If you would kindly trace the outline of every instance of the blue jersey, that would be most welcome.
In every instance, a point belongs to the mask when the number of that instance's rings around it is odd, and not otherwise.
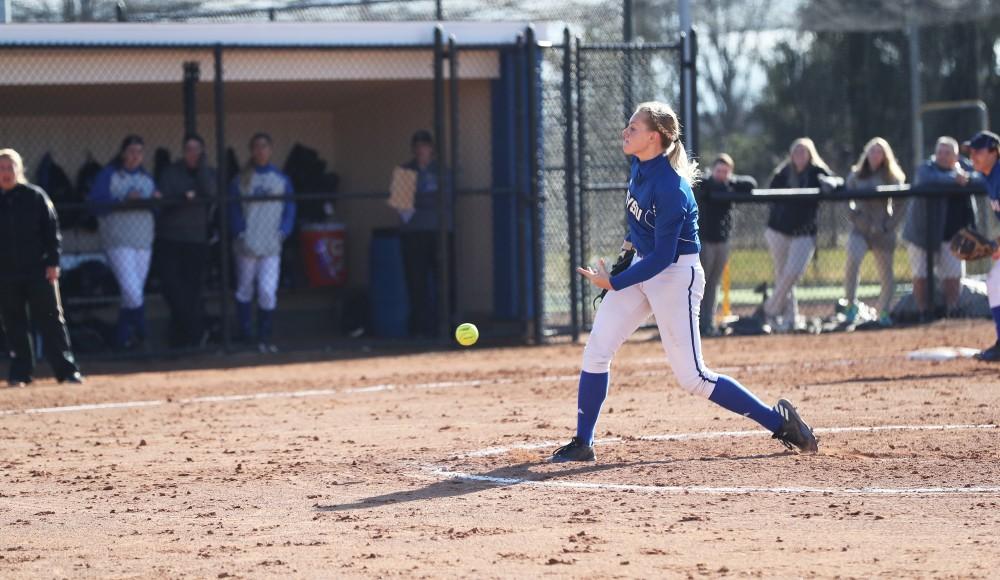
[[[700,251],[698,232],[698,209],[690,184],[677,173],[665,156],[657,156],[642,163],[633,157],[625,204],[628,232],[626,238],[631,242],[642,259],[623,272],[611,278],[612,286],[616,291],[646,281],[677,261],[679,255],[696,254]]]
[[[983,175],[982,182],[987,191],[991,208],[999,220],[1000,218],[1000,160],[993,167],[989,175]]]

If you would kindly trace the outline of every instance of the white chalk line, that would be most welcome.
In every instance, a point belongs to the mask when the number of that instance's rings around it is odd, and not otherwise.
[[[34,408],[15,410],[0,410],[0,416],[64,413],[103,410],[158,407],[174,403],[181,404],[219,403],[274,399],[300,398],[333,396],[339,394],[357,394],[392,391],[403,389],[440,389],[487,385],[499,385],[525,382],[546,383],[570,381],[578,381],[579,374],[542,377],[531,379],[482,379],[458,381],[445,381],[411,384],[382,384],[367,386],[349,387],[341,389],[324,389],[293,391],[267,392],[250,394],[205,396],[181,399],[114,402]],[[770,369],[778,365],[748,365],[740,367],[723,367],[715,370],[724,373],[743,370]],[[668,368],[663,370],[644,371],[628,373],[629,377],[648,377],[673,375]],[[654,363],[663,364],[666,360],[658,358],[640,359],[639,363]],[[823,364],[845,364],[854,359],[834,359]]]
[[[578,489],[595,489],[646,492],[668,494],[813,494],[840,495],[913,495],[1000,494],[1000,486],[936,487],[904,487],[898,488],[876,487],[842,488],[798,486],[730,486],[724,487],[702,486],[666,486],[588,482],[533,480],[522,478],[508,478],[475,474],[452,470],[437,466],[425,466],[424,470],[436,477],[493,483],[499,485],[521,485]],[[1000,424],[947,424],[943,425],[893,425],[815,428],[814,432],[821,434],[828,433],[911,431],[1000,430]],[[747,431],[725,431],[666,434],[639,436],[628,440],[661,441],[703,440],[730,437],[746,437],[772,435],[764,430]],[[457,456],[463,458],[496,456],[513,450],[531,450],[559,445],[555,440],[504,447],[495,447],[474,451]],[[623,442],[625,438],[613,437],[595,440],[594,445],[606,445]]]
[[[181,404],[220,403],[275,399],[286,399],[334,396],[340,394],[358,394],[415,389],[425,390],[510,384],[524,382],[547,382],[576,381],[579,375],[563,375],[532,379],[481,379],[458,381],[444,381],[410,384],[381,384],[366,386],[348,387],[340,389],[320,389],[293,391],[265,392],[248,394],[203,396],[189,398],[115,402],[60,406],[14,410],[0,410],[0,416],[63,413],[102,410],[157,407],[174,403]]]
[[[576,489],[589,489],[646,492],[666,494],[706,494],[710,495],[733,494],[811,494],[834,495],[919,495],[1000,494],[1000,486],[984,487],[936,487],[902,488],[866,487],[858,488],[836,488],[787,486],[777,487],[749,486],[714,487],[710,486],[667,486],[559,481],[541,481],[518,478],[507,478],[472,474],[436,468],[429,472],[439,478],[459,479],[506,485],[527,485],[531,486]]]

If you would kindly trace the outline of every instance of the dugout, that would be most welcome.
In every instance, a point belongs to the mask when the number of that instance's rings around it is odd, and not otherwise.
[[[242,164],[247,160],[246,143],[253,132],[266,131],[274,137],[274,161],[280,168],[294,143],[310,146],[339,178],[336,192],[314,192],[299,203],[334,202],[334,219],[347,225],[348,286],[364,290],[369,279],[368,247],[372,231],[396,225],[396,215],[384,203],[392,166],[409,159],[409,136],[418,128],[434,131],[449,166],[454,158],[456,304],[460,315],[503,319],[529,315],[530,281],[512,282],[494,274],[521,269],[531,276],[530,244],[522,243],[526,225],[515,193],[526,186],[528,124],[539,120],[514,106],[518,93],[531,87],[541,69],[514,65],[518,39],[527,30],[527,23],[392,23],[268,23],[232,24],[118,23],[4,25],[0,46],[4,71],[0,79],[0,134],[4,145],[21,151],[31,178],[46,152],[72,177],[88,159],[106,164],[124,135],[135,132],[146,138],[146,167],[152,171],[155,148],[164,147],[176,158],[185,128],[195,128],[205,137],[211,164],[218,166],[220,145],[233,148]],[[283,277],[279,313],[312,308],[316,294]],[[96,237],[82,230],[65,232],[67,257],[101,251]],[[532,32],[541,45],[562,33],[561,25],[536,27]],[[329,321],[305,314],[299,321],[320,325]],[[454,44],[436,44],[436,36]]]

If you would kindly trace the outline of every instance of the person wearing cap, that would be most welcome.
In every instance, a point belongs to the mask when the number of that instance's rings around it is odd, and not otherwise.
[[[439,294],[437,288],[441,266],[439,262],[437,239],[440,224],[438,199],[439,183],[438,175],[439,171],[433,137],[428,130],[417,130],[410,139],[412,159],[396,168],[393,178],[394,186],[390,189],[398,189],[397,184],[401,181],[408,181],[409,195],[399,195],[399,191],[394,191],[389,203],[399,214],[402,252],[409,304],[409,332],[410,336],[433,337],[437,334],[436,298]],[[444,212],[447,217],[446,228],[449,233],[449,245],[453,225],[451,216],[453,203],[451,188],[445,182]]]
[[[982,183],[987,190],[990,206],[996,216],[1000,220],[1000,160],[1000,137],[991,131],[981,131],[969,140],[970,157],[975,171],[982,175]],[[994,262],[987,278],[987,291],[989,302],[997,333],[997,340],[993,345],[976,355],[977,360],[1000,363],[1000,261],[1000,248],[992,256]]]

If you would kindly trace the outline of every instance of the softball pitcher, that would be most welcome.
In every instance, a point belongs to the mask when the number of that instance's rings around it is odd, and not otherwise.
[[[623,152],[632,158],[625,207],[628,231],[619,261],[609,274],[602,259],[596,269],[578,267],[578,272],[607,293],[598,310],[584,353],[578,395],[577,436],[553,453],[552,462],[594,461],[593,439],[599,414],[608,392],[610,361],[623,342],[651,315],[656,319],[666,356],[681,387],[691,393],[700,395],[731,411],[750,418],[764,426],[787,447],[814,454],[818,443],[811,429],[787,400],[781,399],[772,409],[732,378],[712,372],[702,361],[699,315],[705,279],[698,255],[700,248],[697,225],[698,211],[690,183],[697,179],[697,168],[690,164],[680,138],[680,126],[674,110],[661,102],[640,103],[622,134]]]
[[[969,142],[970,155],[975,170],[983,175],[983,184],[987,189],[990,205],[996,216],[1000,219],[1000,138],[997,134],[987,131],[978,132]],[[997,331],[997,342],[975,356],[980,360],[990,362],[1000,362],[1000,260],[1000,249],[992,255],[994,262],[987,278],[987,291],[989,303]]]

